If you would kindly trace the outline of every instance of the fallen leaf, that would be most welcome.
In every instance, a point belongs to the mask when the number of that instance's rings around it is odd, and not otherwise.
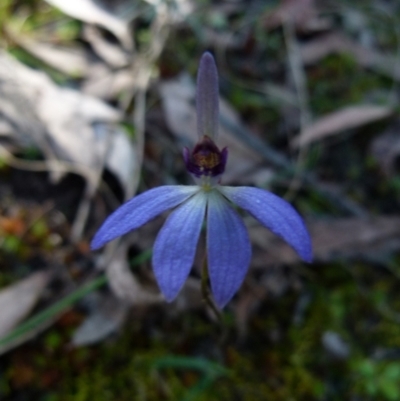
[[[365,47],[339,32],[333,32],[317,38],[302,45],[300,50],[302,59],[305,65],[313,65],[323,58],[331,54],[341,53],[350,54],[360,66],[370,69],[378,73],[389,77],[400,82],[400,75],[399,60],[397,56],[383,54],[374,49]]]
[[[127,49],[132,49],[132,36],[130,32],[129,25],[131,13],[126,13],[124,18],[122,18],[101,7],[99,4],[92,0],[70,0],[66,1],[62,0],[44,0],[49,4],[59,9],[64,13],[72,17],[91,24],[96,24],[108,30],[114,34]]]
[[[270,12],[267,15],[264,19],[264,26],[269,30],[274,29],[290,21],[293,22],[297,30],[303,32],[313,32],[328,29],[331,25],[331,21],[326,18],[320,17],[314,0],[281,0],[278,6]]]
[[[136,163],[135,150],[127,135],[117,124],[121,118],[121,113],[101,100],[73,89],[60,87],[53,83],[46,74],[29,68],[15,60],[5,53],[0,51],[0,114],[14,129],[14,139],[22,147],[35,145],[40,149],[47,159],[58,159],[71,162],[78,166],[82,166],[96,172],[105,164],[116,174],[127,196],[132,195],[131,179],[137,167]]]
[[[102,156],[108,146],[108,141],[113,135],[108,136],[109,130],[102,130],[103,135],[96,135],[96,131],[93,128],[93,124],[110,123],[115,123],[119,121],[120,117],[120,113],[106,104],[95,98],[81,93],[75,90],[67,88],[60,88],[49,82],[46,86],[42,88],[42,96],[37,98],[36,103],[37,113],[48,129],[52,141],[57,155],[63,160],[67,160],[81,165],[98,168],[101,162]],[[62,109],[59,104],[63,105]]]
[[[9,27],[7,27],[6,32],[8,38],[9,38],[19,46],[40,60],[57,70],[74,77],[80,77],[87,75],[89,66],[87,56],[83,49],[76,46],[75,47],[57,46],[51,43],[35,40],[16,32],[11,31]]]
[[[102,63],[98,63],[91,66],[91,74],[85,78],[82,84],[82,91],[87,94],[100,98],[108,100],[117,97],[128,88],[134,88],[135,78],[129,68],[124,68],[116,71]]]
[[[6,235],[12,235],[21,236],[27,229],[25,221],[20,217],[22,216],[4,217],[0,216],[0,234],[1,236]]]
[[[372,156],[376,159],[381,169],[387,176],[391,176],[395,173],[396,167],[397,162],[400,155],[400,138],[399,134],[400,126],[400,121],[398,120],[381,134],[376,136],[371,143],[369,151]]]
[[[129,139],[126,133],[121,129],[116,129],[113,134],[110,142],[106,159],[106,165],[110,171],[116,175],[124,190],[125,198],[131,198],[134,194],[134,190],[132,177],[135,175],[138,167],[137,156],[133,143]]]
[[[41,271],[33,274],[18,282],[0,290],[0,337],[3,337],[7,334],[21,321],[26,317],[39,299],[50,278],[49,272],[45,271]]]
[[[389,253],[400,250],[400,216],[375,216],[367,219],[359,218],[345,218],[306,222],[312,238],[314,261],[330,261],[339,258],[347,258]],[[264,228],[258,225],[251,225],[249,230],[252,241],[264,251],[260,252],[256,251],[253,266],[261,268],[275,264],[291,264],[299,261],[298,256],[288,245]]]
[[[8,122],[4,120],[0,120],[0,138],[1,136],[6,137],[10,137],[12,134],[13,130],[12,126]]]
[[[131,305],[147,305],[162,302],[164,299],[160,292],[154,292],[142,286],[135,277],[130,270],[127,258],[128,259],[126,245],[123,249],[119,248],[117,254],[106,268],[106,272],[109,284],[115,295],[123,301]]]
[[[109,65],[114,68],[119,68],[126,67],[129,63],[129,58],[127,52],[124,52],[121,48],[114,44],[108,41],[102,36],[100,31],[95,26],[89,25],[85,25],[83,32],[84,39],[89,42],[96,54],[101,58]]]
[[[357,106],[349,106],[324,116],[308,126],[293,140],[292,145],[296,147],[300,147],[325,138],[342,132],[346,130],[354,129],[388,117],[394,112],[390,107],[369,105],[359,105]]]
[[[95,309],[74,332],[72,340],[72,345],[77,346],[91,345],[92,344],[98,343],[117,331],[125,321],[128,311],[128,305],[116,298],[111,294],[107,293],[103,293],[98,301],[98,305],[96,305]]]
[[[348,52],[349,50],[349,40],[346,36],[341,33],[337,32],[333,32],[325,35],[322,35],[313,40],[309,41],[302,45],[300,47],[301,56],[304,64],[307,65],[311,65],[315,64],[330,54]]]

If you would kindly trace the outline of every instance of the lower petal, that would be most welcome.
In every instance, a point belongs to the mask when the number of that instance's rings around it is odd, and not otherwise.
[[[203,192],[200,192],[185,202],[170,214],[164,225],[157,236],[153,251],[153,268],[159,287],[167,300],[172,301],[176,296],[180,290],[188,276],[194,260],[197,245],[201,229],[204,219],[207,199]]]
[[[231,208],[226,200],[217,192],[212,192],[209,197],[207,216],[207,240],[208,266],[212,292],[217,305],[222,308],[228,303],[237,291],[242,283],[249,267],[251,256],[251,247],[247,230],[241,218],[236,211]]]

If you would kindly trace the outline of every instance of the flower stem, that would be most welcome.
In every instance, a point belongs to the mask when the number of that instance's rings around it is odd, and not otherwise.
[[[221,322],[222,316],[220,311],[218,310],[213,301],[210,294],[209,279],[208,269],[207,256],[205,256],[202,269],[201,278],[201,290],[203,297],[204,302],[209,306],[215,315],[218,321]]]

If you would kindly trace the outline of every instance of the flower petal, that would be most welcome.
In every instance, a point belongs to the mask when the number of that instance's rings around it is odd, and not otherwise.
[[[220,191],[231,201],[250,213],[262,224],[268,228],[277,235],[284,239],[288,244],[292,246],[302,259],[307,262],[312,262],[312,251],[311,240],[308,232],[303,220],[293,207],[283,199],[270,192],[261,189],[250,187],[220,187]]]
[[[197,116],[197,128],[198,136],[200,139],[205,135],[209,136],[210,138],[215,139],[217,135],[219,120],[219,95],[218,74],[215,62],[213,57],[209,52],[205,52],[201,58],[198,71],[197,80],[196,102]]]
[[[249,267],[251,256],[251,247],[247,230],[242,220],[235,210],[233,210],[219,192],[215,191],[209,195],[209,200],[207,212],[207,238],[208,266],[213,296],[218,306],[222,308],[228,303],[237,291],[242,283]]]
[[[154,272],[159,286],[166,299],[171,302],[176,296],[180,290],[188,276],[194,260],[197,245],[205,213],[207,198],[203,192],[201,192],[185,202],[170,214],[164,225],[157,236],[153,249],[153,258],[152,260]]]
[[[91,243],[91,247],[93,250],[101,247],[106,243],[133,230],[138,228],[165,211],[178,205],[200,190],[197,186],[170,186],[163,186],[152,189],[132,198],[121,206],[109,216],[97,232],[94,237]]]

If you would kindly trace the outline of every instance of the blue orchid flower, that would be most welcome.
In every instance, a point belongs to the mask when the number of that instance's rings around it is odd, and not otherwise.
[[[288,202],[268,191],[252,187],[233,187],[221,185],[221,176],[224,171],[228,155],[227,148],[220,150],[213,141],[217,136],[219,111],[218,106],[218,75],[213,56],[206,51],[201,58],[198,74],[196,99],[198,136],[199,141],[192,151],[184,148],[184,159],[187,169],[194,177],[196,185],[190,186],[170,185],[158,187],[147,191],[133,198],[121,206],[109,216],[97,232],[91,243],[91,249],[98,249],[108,242],[138,228],[165,211],[175,208],[169,216],[159,233],[154,244],[152,262],[155,276],[159,286],[167,301],[171,301],[176,297],[190,273],[203,223],[206,218],[206,238],[208,275],[214,300],[219,308],[223,308],[232,298],[242,284],[250,264],[251,256],[251,246],[247,230],[241,218],[231,204],[237,205],[252,215],[263,225],[286,241],[305,262],[312,262],[311,240],[302,218]]]

